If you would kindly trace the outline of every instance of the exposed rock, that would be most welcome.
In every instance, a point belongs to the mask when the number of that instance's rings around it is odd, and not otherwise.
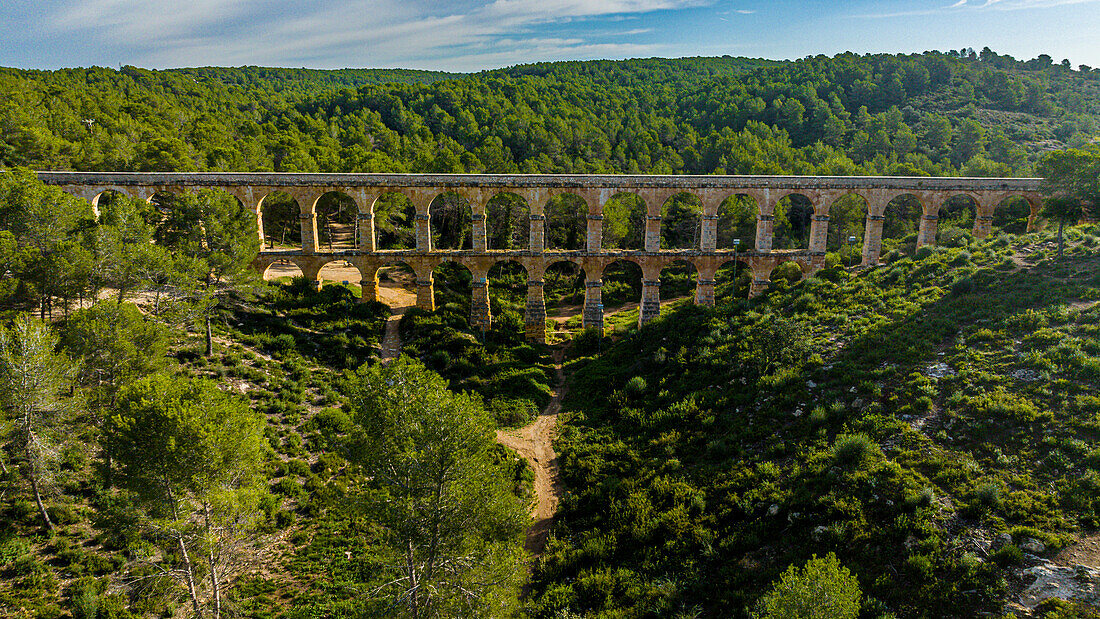
[[[769,507],[768,512],[767,512],[769,516],[774,516],[778,514],[779,510],[779,506],[777,504],[773,504]]]
[[[937,362],[939,363],[932,364],[926,367],[925,371],[925,375],[930,378],[939,378],[955,376],[956,374],[954,370],[944,362]]]
[[[989,547],[991,551],[995,551],[1004,546],[1012,544],[1012,536],[1007,533],[1000,533],[993,540]]]
[[[1039,373],[1030,369],[1019,369],[1014,371],[1011,375],[1018,380],[1029,382],[1033,382],[1040,379]]]
[[[1046,546],[1040,541],[1029,537],[1023,539],[1018,546],[1023,550],[1035,554],[1040,554],[1046,551]]]
[[[1077,601],[1092,605],[1100,604],[1100,570],[1081,565],[1069,567],[1055,565],[1044,560],[1038,565],[1024,569],[1023,574],[1025,581],[1035,578],[1022,593],[1020,599],[1020,604],[1030,610],[1045,600],[1055,598],[1070,601]]]
[[[829,527],[823,525],[819,525],[812,530],[811,536],[814,541],[817,542],[823,541],[825,537],[829,531]]]

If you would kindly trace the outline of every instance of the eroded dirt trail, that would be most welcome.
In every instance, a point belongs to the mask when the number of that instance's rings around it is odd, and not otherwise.
[[[400,321],[407,310],[415,305],[416,297],[415,293],[409,291],[399,286],[387,286],[383,284],[378,289],[379,301],[390,306],[392,312],[386,323],[382,344],[381,359],[383,364],[387,364],[401,354],[401,344],[399,326]]]
[[[556,434],[561,405],[561,399],[565,393],[564,376],[562,365],[564,350],[558,349],[553,352],[556,373],[552,399],[533,423],[521,428],[509,431],[497,430],[497,441],[508,447],[527,460],[535,473],[535,490],[537,501],[532,513],[535,522],[527,533],[525,547],[532,555],[538,556],[545,547],[553,518],[564,490],[559,475],[558,457],[551,444]]]

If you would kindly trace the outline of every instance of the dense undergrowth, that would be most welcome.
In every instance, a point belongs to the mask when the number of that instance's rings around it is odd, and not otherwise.
[[[386,616],[388,602],[364,598],[392,561],[381,543],[385,532],[354,500],[367,481],[344,459],[347,436],[354,429],[343,370],[378,361],[378,347],[389,308],[381,304],[361,304],[348,286],[328,285],[317,292],[301,279],[265,287],[254,303],[237,305],[218,325],[216,353],[208,359],[198,338],[176,334],[168,372],[213,378],[226,389],[243,395],[266,417],[265,436],[270,447],[266,467],[268,494],[260,501],[261,518],[252,549],[226,604],[234,613],[248,617]],[[23,497],[14,469],[0,481],[0,492],[12,496],[0,513],[0,616],[85,617],[167,616],[181,607],[180,589],[141,556],[149,540],[140,532],[132,501],[106,488],[95,419],[81,418],[76,425],[85,429],[65,450],[48,499],[56,533],[42,531],[33,502]],[[454,367],[447,377],[466,386],[485,379],[497,398],[488,402],[491,411],[527,415],[548,397],[544,371],[528,366],[540,355],[521,341],[510,340],[494,345],[490,354],[480,343],[468,353],[475,358],[500,358],[494,368],[470,374]],[[498,445],[494,458],[519,497],[530,501],[532,473],[526,462]],[[471,333],[468,323],[456,321],[443,310],[426,318],[451,320],[465,333]]]
[[[855,276],[834,267],[794,286],[779,285],[759,301],[726,300],[713,310],[684,306],[594,358],[578,372],[565,406],[571,417],[558,442],[568,492],[550,546],[534,577],[533,612],[545,618],[568,612],[614,616],[747,616],[770,582],[789,565],[833,551],[860,578],[866,616],[965,616],[1002,611],[1016,582],[1008,568],[1022,556],[1016,545],[987,554],[989,539],[1006,531],[1017,544],[1030,536],[1054,550],[1097,525],[1100,451],[1096,451],[1100,345],[1098,238],[1095,228],[1075,232],[1078,245],[1059,262],[1039,237],[1002,235],[983,242],[961,236],[955,247],[931,248]]]
[[[558,449],[567,490],[550,544],[533,577],[528,609],[533,616],[745,616],[786,566],[832,552],[855,574],[865,595],[864,616],[964,616],[1002,612],[1021,585],[1016,567],[1028,538],[1040,540],[1052,552],[1100,524],[1100,392],[1100,293],[1100,243],[1095,226],[1071,229],[1066,259],[1057,260],[1049,235],[1001,235],[985,241],[953,234],[950,246],[890,254],[887,265],[852,274],[832,255],[828,268],[799,283],[778,282],[761,300],[731,298],[732,280],[721,286],[718,308],[669,303],[656,323],[603,339],[588,331],[572,335],[569,369],[576,370]],[[342,454],[352,423],[343,370],[376,361],[387,307],[359,303],[353,288],[328,284],[318,293],[299,280],[267,288],[256,304],[237,305],[216,330],[216,355],[205,358],[200,337],[176,335],[169,371],[211,377],[248,398],[267,417],[267,489],[255,552],[230,593],[233,612],[249,617],[385,616],[385,605],[366,598],[392,559],[383,551],[385,531],[353,500],[366,482]],[[136,554],[143,543],[130,502],[105,488],[90,420],[66,450],[48,502],[57,533],[40,530],[33,502],[15,495],[0,515],[0,606],[34,616],[117,617],[169,614],[179,607],[179,592]],[[551,349],[523,341],[524,287],[503,277],[490,291],[495,326],[484,334],[469,325],[469,285],[460,269],[443,269],[436,278],[437,311],[409,311],[400,323],[405,352],[444,375],[453,389],[479,392],[500,426],[521,425],[550,399]],[[531,470],[502,447],[495,457],[519,496],[530,499]],[[991,552],[989,540],[1010,533],[1013,543]],[[569,281],[547,296],[567,304]],[[19,482],[13,474],[3,481],[8,492]]]

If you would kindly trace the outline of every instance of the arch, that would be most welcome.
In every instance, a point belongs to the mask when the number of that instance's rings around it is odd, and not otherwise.
[[[151,191],[146,200],[152,207],[149,215],[150,221],[156,228],[155,237],[158,242],[162,242],[168,237],[178,233],[180,231],[171,229],[180,224],[172,219],[172,213],[178,209],[177,201],[181,198],[179,194],[164,190]]]
[[[755,270],[749,262],[744,260],[728,260],[720,265],[715,274],[716,290],[716,299],[748,298],[755,278]]]
[[[372,265],[361,265],[360,269],[364,288],[363,292],[367,297],[367,301],[371,300],[369,286],[373,283],[375,291],[374,299],[387,305],[393,310],[402,314],[406,308],[416,306],[417,302],[418,278],[417,270],[409,263],[401,260],[386,260]]]
[[[486,316],[491,316],[491,325],[494,338],[501,340],[519,343],[523,341],[527,334],[525,323],[529,290],[528,281],[529,277],[527,267],[518,260],[505,259],[493,263],[486,271],[486,282],[488,302],[488,310],[484,312]]]
[[[856,264],[860,262],[865,236],[869,205],[865,197],[852,191],[839,197],[829,206],[829,218],[826,236],[825,251],[836,252],[844,264]]]
[[[97,188],[93,197],[89,200],[93,210],[97,217],[101,209],[108,202],[117,199],[118,196],[126,196],[130,195],[123,187],[109,187]]]
[[[771,271],[768,278],[774,283],[786,282],[788,285],[792,285],[802,280],[806,273],[806,266],[798,261],[790,260],[778,263]]]
[[[644,198],[635,193],[624,191],[613,193],[604,204],[602,210],[603,220],[601,246],[606,249],[622,249],[639,250],[644,248],[647,214],[647,206]]]
[[[660,234],[660,249],[701,249],[700,239],[703,211],[703,203],[699,196],[686,191],[681,191],[669,197],[661,207]]]
[[[490,293],[490,300],[493,314],[497,316],[506,306],[520,311],[525,301],[529,276],[527,268],[518,260],[497,260],[487,271],[487,277]]]
[[[813,201],[805,195],[800,193],[789,193],[777,202],[773,212],[774,222],[772,249],[808,249],[810,245],[810,230],[815,210]]]
[[[357,246],[356,240],[357,236],[358,216],[360,207],[354,198],[342,191],[333,190],[319,196],[313,206],[313,210],[317,217],[319,239],[318,243],[320,247],[329,251],[354,250]]]
[[[301,229],[301,210],[300,205],[294,197],[285,192],[273,190],[263,196],[258,203],[259,216],[265,236],[264,240],[266,247],[270,250],[285,250],[301,248],[302,244]]]
[[[268,264],[261,274],[262,278],[266,281],[277,282],[283,281],[284,277],[288,281],[296,277],[303,277],[306,275],[295,261],[280,259],[275,260]]]
[[[972,233],[980,207],[980,200],[972,195],[963,193],[949,196],[939,207],[935,241],[937,245],[957,246],[966,245],[966,237]]]
[[[415,224],[417,215],[415,203],[404,193],[397,191],[382,191],[371,207],[374,223],[376,247],[382,250],[410,250],[416,248],[416,231]]]
[[[104,211],[113,203],[122,197],[129,195],[115,188],[107,188],[100,191],[93,196],[90,201],[92,213],[96,221],[99,221]]]
[[[913,255],[924,210],[924,202],[919,195],[911,193],[903,193],[892,197],[886,204],[882,214],[881,246],[878,256],[871,256],[876,264],[883,254],[895,251],[905,255]]]
[[[588,205],[584,198],[575,193],[567,192],[553,196],[546,204],[544,209],[545,223],[545,249],[567,250],[571,251],[585,249],[587,234],[587,225]]]
[[[572,260],[557,260],[546,265],[543,274],[543,289],[547,317],[552,321],[555,331],[568,331],[567,322],[576,316],[576,326],[579,327],[587,292],[586,286],[587,278],[586,271],[580,263]]]
[[[333,282],[344,283],[353,288],[358,288],[362,285],[359,283],[366,278],[357,265],[345,260],[332,260],[324,263],[319,270],[317,275],[318,281],[322,282],[326,281]]]
[[[513,250],[530,248],[530,221],[531,209],[525,198],[513,192],[500,192],[492,196],[486,205],[486,233],[488,250]]]
[[[546,265],[543,273],[544,291],[547,307],[556,307],[583,304],[585,290],[586,272],[581,264],[572,260],[557,260]]]
[[[995,229],[1014,234],[1021,234],[1027,231],[1029,222],[1037,209],[1025,195],[1012,195],[1006,197],[994,205],[992,225]]]
[[[454,250],[472,249],[473,245],[472,236],[472,208],[469,201],[454,191],[447,191],[436,196],[429,204],[429,210],[433,249]]]
[[[601,271],[603,305],[611,311],[630,303],[637,303],[642,295],[643,270],[640,264],[631,258],[619,258],[604,265]]]
[[[430,278],[433,286],[435,307],[439,308],[448,305],[457,305],[462,316],[470,316],[471,298],[470,292],[473,284],[474,275],[469,267],[457,260],[445,259],[432,269]]]
[[[699,278],[699,271],[694,263],[686,259],[677,259],[668,263],[660,270],[658,278],[660,282],[659,300],[666,300],[692,296],[696,290]]]
[[[753,196],[746,194],[734,194],[722,201],[717,210],[717,249],[736,249],[740,251],[750,251],[756,247],[756,236],[760,211],[759,204]],[[735,245],[734,239],[741,241]]]

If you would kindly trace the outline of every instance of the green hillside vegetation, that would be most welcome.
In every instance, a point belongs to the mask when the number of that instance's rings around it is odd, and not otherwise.
[[[770,582],[789,565],[833,551],[860,579],[867,611],[892,612],[900,616],[963,616],[1002,611],[1005,597],[1018,583],[1007,577],[1010,549],[990,554],[988,544],[999,532],[1011,533],[1015,544],[1030,536],[1055,549],[1097,524],[1094,452],[1100,353],[1097,343],[1100,238],[1093,227],[1073,232],[1078,243],[1063,263],[1052,260],[1053,244],[1039,237],[1002,236],[923,252],[853,277],[836,266],[790,288],[780,284],[763,300],[678,309],[606,351],[577,372],[566,408],[573,412],[559,442],[569,494],[536,579],[535,616],[552,616],[563,607],[579,613],[637,616],[747,613]],[[1022,260],[1021,249],[1042,246]]]
[[[527,65],[463,76],[394,71],[317,71],[257,68],[150,71],[130,67],[0,72],[0,166],[24,165],[44,169],[119,170],[581,172],[659,173],[1024,174],[1037,153],[1063,145],[1078,146],[1095,138],[1100,107],[1100,70],[1074,70],[1042,58],[1023,62],[985,50],[915,55],[822,56],[781,63],[736,58],[660,59]]]
[[[925,174],[1051,174],[1049,188],[1096,200],[1095,149],[1040,156],[1046,149],[1094,142],[1099,101],[1097,71],[968,51],[943,54],[816,57],[788,63],[728,58],[537,64],[463,76],[393,71],[262,69],[0,71],[0,334],[0,616],[94,618],[188,615],[276,618],[392,616],[777,616],[826,592],[843,617],[1003,616],[1026,584],[1020,570],[1100,528],[1100,228],[1075,219],[1083,204],[1052,200],[1032,233],[1016,204],[998,212],[991,239],[971,237],[972,211],[947,203],[936,247],[915,248],[913,211],[891,210],[882,267],[854,270],[844,231],[859,234],[863,213],[855,202],[836,205],[825,269],[808,279],[779,270],[765,296],[748,301],[746,273],[720,272],[716,308],[692,306],[693,273],[662,272],[662,319],[637,329],[640,272],[623,262],[611,268],[604,289],[609,334],[581,330],[575,316],[553,330],[571,378],[558,448],[566,495],[522,600],[524,504],[532,501],[533,470],[491,439],[493,430],[524,425],[551,400],[556,350],[524,341],[525,274],[511,264],[489,274],[493,327],[485,334],[470,324],[470,273],[453,263],[435,269],[436,312],[409,309],[399,323],[405,358],[383,367],[378,358],[389,307],[360,301],[358,286],[328,283],[318,292],[302,279],[264,283],[246,268],[258,247],[254,214],[219,191],[143,200],[107,195],[98,212],[14,165],[62,169]],[[489,208],[493,248],[524,246],[523,205],[504,198]],[[636,247],[639,240],[637,199],[609,204],[607,247]],[[584,294],[579,272],[556,268],[545,276],[548,307],[563,313]],[[662,231],[666,247],[690,245],[698,212],[683,199],[670,203]],[[550,204],[546,239],[556,248],[578,242],[577,202]],[[438,246],[463,247],[469,227],[459,203],[443,200],[435,223]],[[397,200],[378,204],[382,245],[409,247],[405,206]],[[721,209],[720,237],[751,239],[752,206],[733,199]],[[792,215],[777,223],[777,247],[800,247],[804,221]],[[1049,617],[1088,616],[1094,609],[1052,602]],[[272,200],[268,217],[293,219],[292,203]]]

